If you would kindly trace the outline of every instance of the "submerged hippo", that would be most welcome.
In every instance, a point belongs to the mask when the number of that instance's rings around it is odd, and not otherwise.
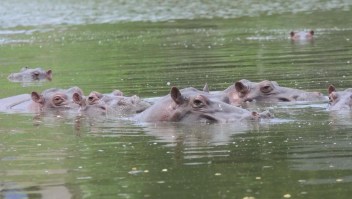
[[[307,32],[302,31],[304,32],[290,32],[290,36],[291,40],[296,41],[312,40],[313,38],[314,32],[315,31],[311,30]]]
[[[264,81],[258,83],[249,81],[249,80],[242,79],[229,87],[224,91],[225,95],[228,97],[229,103],[238,106],[242,104],[240,103],[253,101],[262,102],[284,102],[307,101],[325,101],[326,99],[322,93],[318,92],[308,92],[301,90],[279,86],[277,82],[273,81],[264,80]]]
[[[336,91],[335,87],[332,85],[331,84],[328,88],[329,99],[329,103],[328,110],[351,110],[352,104],[352,88],[349,88],[343,91]]]
[[[73,101],[81,106],[81,111],[89,115],[93,114],[94,115],[100,114],[106,115],[104,114],[119,116],[126,116],[142,112],[143,111],[148,108],[151,104],[141,99],[137,95],[129,96],[123,96],[123,92],[116,90],[109,94],[102,94],[98,92],[94,91],[90,93],[86,98],[80,93],[73,93]]]
[[[176,87],[172,87],[169,95],[163,97],[156,101],[152,106],[141,113],[136,115],[134,119],[141,122],[194,122],[198,121],[203,122],[221,122],[219,123],[234,122],[248,119],[251,120],[257,120],[261,117],[271,117],[268,112],[261,113],[253,112],[227,104],[218,99],[208,92],[200,91],[194,88],[187,88],[180,90]]]
[[[51,81],[52,77],[52,70],[49,70],[45,71],[44,69],[40,68],[36,68],[32,69],[27,67],[23,67],[19,73],[12,73],[8,76],[8,80],[14,82],[28,82],[46,80]]]
[[[75,103],[73,103],[72,98],[73,93],[83,93],[81,89],[77,87],[73,87],[68,89],[63,89],[53,88],[45,90],[41,93],[34,91],[30,94],[23,94],[0,99],[0,111],[10,113],[38,113],[49,110],[56,110],[60,109],[62,110],[73,109],[77,109],[80,107]]]
[[[33,102],[32,106],[31,104],[31,109],[37,111],[35,112],[61,108],[59,109],[77,109],[80,107],[73,101],[72,97],[74,93],[78,93],[82,94],[84,92],[78,87],[72,87],[68,89],[64,89],[54,88],[48,89],[39,94],[39,93],[35,92],[35,91],[31,93],[31,98]]]

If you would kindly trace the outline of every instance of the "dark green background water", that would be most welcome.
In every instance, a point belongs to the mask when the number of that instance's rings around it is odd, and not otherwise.
[[[209,84],[211,90],[223,90],[235,81],[245,78],[255,82],[266,79],[277,81],[282,86],[326,92],[327,85],[334,84],[338,89],[351,88],[352,35],[351,2],[347,1],[209,1],[99,1],[90,0],[85,2],[56,1],[15,1],[5,0],[0,6],[0,98],[54,87],[67,88],[71,86],[79,86],[87,93],[93,90],[108,92],[114,89],[120,89],[127,95],[137,94],[142,97],[166,96],[171,86],[202,88],[205,83]],[[351,198],[352,166],[351,113],[337,114],[326,112],[326,103],[316,104],[278,104],[266,108],[275,114],[276,119],[255,124],[234,124],[194,125],[176,124],[142,125],[110,117],[99,121],[47,115],[39,118],[29,115],[0,113],[0,198],[248,198]],[[6,78],[9,73],[18,71],[24,66],[49,68],[54,71],[53,81],[36,84],[11,83]],[[316,30],[314,42],[291,42],[288,37],[291,30]]]

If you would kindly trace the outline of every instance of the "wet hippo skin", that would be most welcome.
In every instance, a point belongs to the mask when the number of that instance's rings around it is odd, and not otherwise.
[[[217,97],[207,92],[201,91],[191,87],[179,90],[177,87],[172,87],[169,95],[164,96],[157,101],[149,108],[134,117],[135,120],[143,122],[204,122],[209,123],[217,122],[222,123],[246,120],[257,120],[261,117],[271,117],[268,112],[261,113],[253,112],[227,104],[217,99]]]

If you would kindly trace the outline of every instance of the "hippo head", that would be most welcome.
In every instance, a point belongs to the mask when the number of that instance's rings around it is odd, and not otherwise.
[[[314,32],[315,31],[311,30],[307,32],[293,32],[295,31],[290,32],[290,36],[291,40],[295,41],[302,40],[300,41],[308,40],[312,40],[313,38]]]
[[[63,92],[59,91],[48,94],[42,95],[44,94],[38,94],[38,93],[34,91],[31,93],[31,97],[33,101],[39,104],[40,104],[41,107],[52,108],[59,108],[59,107],[63,108],[67,108],[69,103],[68,96]]]
[[[137,120],[145,122],[161,122],[165,121],[174,122],[193,122],[198,121],[208,123],[218,122],[223,123],[237,121],[245,119],[258,119],[262,116],[256,112],[251,112],[241,108],[230,105],[219,100],[207,92],[202,91],[192,88],[188,88],[180,90],[176,87],[172,87],[169,95],[162,98],[149,108],[140,114],[136,116]]]
[[[102,94],[98,92],[94,91],[90,93],[87,97],[84,97],[78,93],[73,94],[73,101],[81,106],[81,110],[87,114],[92,113],[103,115],[107,115],[106,114],[118,116],[124,115],[128,115],[138,113],[143,111],[151,105],[135,95],[130,97],[124,96],[122,92],[115,89],[111,94]]]
[[[296,89],[288,88],[279,86],[278,82],[265,80],[259,83],[253,82],[244,79],[239,81],[238,81],[233,85],[228,88],[224,91],[227,95],[231,104],[238,105],[244,102],[249,102],[253,101],[262,102],[282,102],[305,101],[320,101],[325,99],[322,93],[316,92],[308,92]]]
[[[36,68],[32,69],[27,67],[23,67],[19,73],[13,73],[8,76],[8,78],[10,81],[17,82],[29,82],[34,81],[47,80],[51,81],[52,79],[52,70],[48,70],[46,71],[41,68]]]
[[[352,89],[347,89],[343,91],[336,91],[335,87],[332,85],[331,84],[328,88],[329,100],[329,105],[328,110],[334,110],[338,111],[347,110],[351,110],[352,104]]]
[[[40,94],[34,91],[31,94],[32,101],[38,104],[41,109],[52,108],[77,108],[77,104],[76,106],[72,101],[72,93],[75,92],[82,93],[81,89],[77,87],[71,87],[73,88],[65,89],[60,89],[54,88],[48,89],[44,91]]]
[[[105,102],[101,101],[97,96],[98,92],[92,92],[88,97],[84,97],[82,93],[76,92],[72,95],[73,102],[79,105],[80,107],[80,111],[90,116],[93,116],[106,115],[108,110],[107,111],[108,108]]]
[[[52,80],[52,70],[48,70],[46,71],[40,68],[37,68],[33,69],[26,69],[31,71],[29,71],[31,75],[33,80],[42,80],[46,79],[50,81]]]

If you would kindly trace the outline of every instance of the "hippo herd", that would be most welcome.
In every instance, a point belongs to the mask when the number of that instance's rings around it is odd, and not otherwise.
[[[152,123],[159,122],[194,122],[217,123],[228,123],[246,120],[259,120],[262,118],[270,118],[274,116],[268,111],[258,112],[254,111],[250,111],[244,108],[249,103],[262,103],[295,102],[303,101],[308,102],[327,102],[329,98],[328,110],[343,110],[350,109],[352,105],[352,89],[347,89],[343,91],[338,91],[331,84],[328,88],[328,98],[319,92],[309,92],[297,89],[289,88],[280,86],[277,82],[266,80],[259,82],[252,82],[248,80],[242,79],[231,85],[223,91],[216,91],[210,92],[207,85],[201,90],[192,87],[180,89],[176,87],[172,87],[169,94],[165,96],[156,98],[147,98],[143,99],[135,95],[131,96],[125,96],[122,91],[115,90],[108,94],[104,94],[94,91],[87,95],[78,87],[74,87],[66,89],[52,88],[45,90],[40,93],[34,91],[30,94],[26,94],[0,99],[0,111],[7,112],[21,110],[20,112],[37,113],[49,112],[53,110],[60,110],[77,112],[82,115],[93,116],[112,116],[130,118],[135,121]],[[46,71],[40,68],[34,69],[25,68],[15,75],[11,74],[8,79],[14,78],[16,76],[20,78],[30,78],[25,75],[37,78],[51,78],[52,73],[51,70]]]
[[[259,112],[255,111],[250,111],[245,108],[249,103],[270,103],[270,104],[282,102],[325,102],[329,101],[327,109],[331,111],[350,110],[352,106],[352,88],[341,91],[337,91],[333,85],[328,86],[328,97],[319,92],[309,92],[297,89],[289,88],[280,86],[277,82],[266,80],[259,82],[252,82],[243,78],[222,91],[214,91],[210,92],[207,85],[201,90],[192,87],[180,89],[176,87],[172,87],[168,95],[161,97],[143,99],[135,95],[131,96],[125,96],[120,90],[115,90],[108,94],[104,94],[94,91],[87,95],[78,87],[74,87],[66,89],[53,88],[45,90],[40,93],[34,91],[30,94],[24,94],[0,99],[0,111],[5,112],[40,113],[45,113],[54,110],[60,110],[77,113],[88,116],[109,116],[129,118],[136,121],[143,122],[185,122],[226,123],[247,120],[252,120],[256,121],[262,118],[271,118],[274,116],[268,111]],[[52,77],[52,71],[39,68],[30,69],[32,68],[25,67],[18,73],[13,73],[8,76],[8,80],[14,82],[51,81]],[[313,40],[314,30],[306,32],[291,32],[290,37],[292,41]]]

